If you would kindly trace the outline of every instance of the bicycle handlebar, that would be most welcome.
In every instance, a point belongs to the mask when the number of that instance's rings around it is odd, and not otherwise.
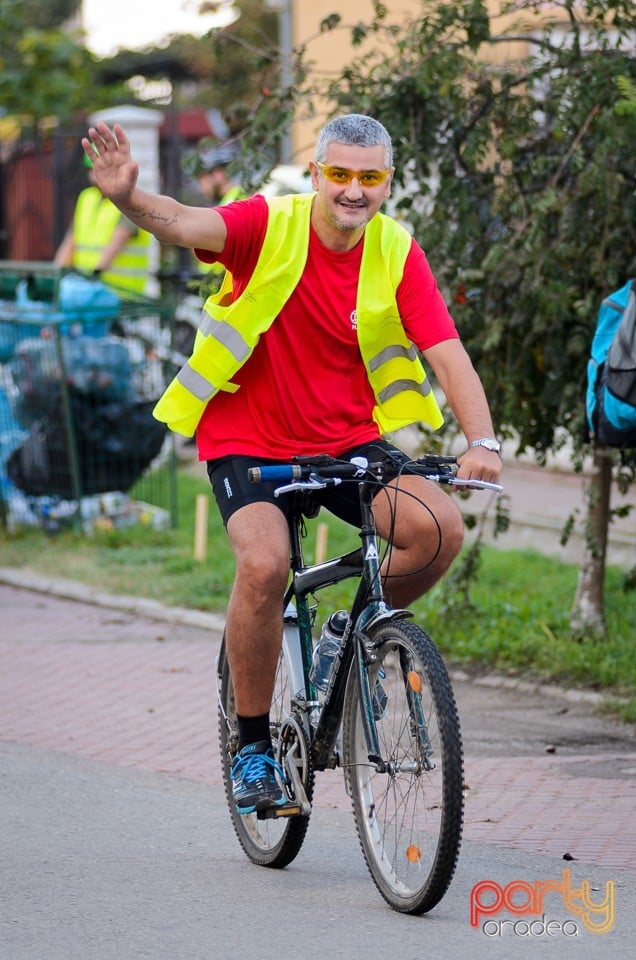
[[[271,482],[279,482],[284,483],[303,478],[309,476],[308,468],[304,468],[297,464],[286,464],[284,465],[276,465],[248,468],[248,479],[250,483]]]
[[[352,463],[337,461],[327,464],[319,460],[304,464],[300,463],[273,465],[267,465],[260,467],[248,468],[248,478],[251,483],[268,482],[275,482],[285,483],[298,480],[307,480],[313,475],[325,479],[336,479],[362,477],[362,472],[359,465]]]
[[[327,456],[309,457],[299,457],[295,463],[270,465],[248,468],[248,480],[253,483],[266,482],[288,484],[285,493],[291,489],[316,489],[317,485],[325,486],[329,483],[339,483],[344,479],[387,481],[394,478],[407,466],[410,472],[415,473],[435,482],[471,489],[484,489],[502,493],[503,487],[499,484],[481,480],[457,478],[455,474],[457,462],[454,457],[428,455],[423,457],[405,462],[388,457],[381,461],[369,463],[363,458],[357,458],[351,462],[338,460]]]

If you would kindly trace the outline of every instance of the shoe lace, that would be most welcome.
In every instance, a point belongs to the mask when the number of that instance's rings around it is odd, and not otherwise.
[[[268,776],[269,771],[271,771],[280,778],[283,783],[286,779],[282,768],[278,762],[268,753],[251,754],[247,757],[237,757],[238,771],[241,772],[243,781],[248,784],[264,779]]]

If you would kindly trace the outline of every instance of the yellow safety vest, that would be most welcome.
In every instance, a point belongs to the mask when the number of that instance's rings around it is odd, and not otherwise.
[[[81,192],[77,201],[73,224],[74,247],[73,266],[89,274],[96,268],[102,251],[108,244],[122,216],[121,212],[107,199],[101,193],[97,187],[91,186]],[[148,277],[150,236],[146,231],[139,230],[113,260],[108,270],[103,272],[101,277],[104,282],[120,289],[143,294]]]
[[[243,198],[247,198],[247,194],[241,185],[234,185],[228,189],[228,190],[223,196],[218,205],[222,206]]]
[[[205,407],[219,390],[234,392],[239,388],[231,379],[252,353],[262,333],[266,331],[280,312],[301,278],[308,253],[312,195],[300,194],[274,198],[268,201],[269,213],[267,229],[256,267],[242,294],[231,303],[232,279],[228,271],[220,291],[206,300],[202,323],[197,335],[192,356],[169,385],[155,407],[154,416],[177,432],[189,437],[194,434]],[[361,354],[376,400],[372,416],[383,434],[417,421],[424,421],[436,429],[444,422],[415,346],[408,340],[399,315],[396,296],[411,242],[409,233],[389,217],[377,213],[366,227],[357,296],[357,331]]]

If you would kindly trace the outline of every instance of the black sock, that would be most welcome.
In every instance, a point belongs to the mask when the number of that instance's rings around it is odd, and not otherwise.
[[[237,720],[239,735],[239,750],[251,743],[265,740],[270,741],[269,712],[255,717],[246,717],[237,715]]]

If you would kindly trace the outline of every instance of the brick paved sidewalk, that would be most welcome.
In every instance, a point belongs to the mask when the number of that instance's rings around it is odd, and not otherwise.
[[[217,736],[215,663],[220,636],[201,627],[165,622],[114,609],[61,599],[0,584],[1,633],[0,646],[0,740],[22,743],[106,762],[212,783],[221,783]],[[636,751],[618,753],[609,750],[592,756],[488,757],[466,756],[466,838],[536,852],[550,853],[561,859],[564,854],[606,867],[636,869]],[[318,775],[315,805],[349,809],[340,771]]]

